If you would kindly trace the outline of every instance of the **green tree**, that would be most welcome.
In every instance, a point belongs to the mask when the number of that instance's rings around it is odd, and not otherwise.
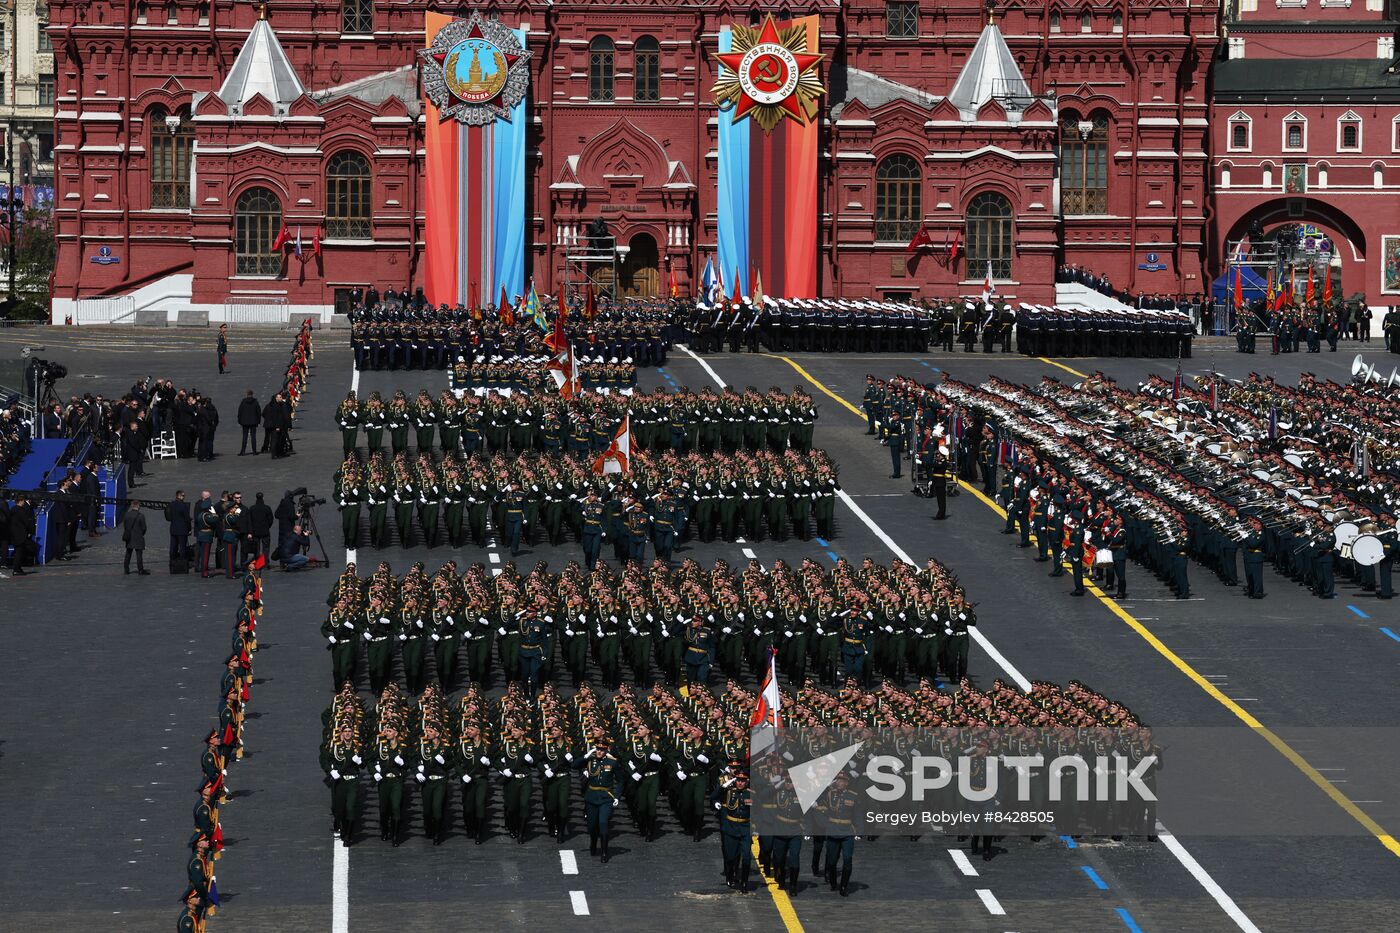
[[[48,320],[50,312],[50,278],[55,266],[56,246],[51,211],[30,209],[15,213],[18,229],[15,247],[15,293],[12,302],[7,302],[12,320]]]

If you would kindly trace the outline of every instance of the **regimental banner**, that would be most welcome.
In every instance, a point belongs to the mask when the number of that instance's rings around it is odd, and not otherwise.
[[[744,295],[753,294],[752,274],[760,271],[768,293],[778,297],[815,297],[817,293],[817,182],[819,97],[823,90],[816,72],[820,33],[820,17],[810,16],[778,24],[770,17],[759,30],[743,26],[721,27],[719,39],[720,74],[714,90],[721,108],[718,115],[718,245],[721,273],[727,289],[737,273]]]
[[[526,33],[473,15],[466,21],[435,13],[425,13],[426,49],[419,51],[427,117],[426,133],[425,294],[432,304],[495,300],[503,289],[511,299],[524,294],[526,97],[528,88]]]

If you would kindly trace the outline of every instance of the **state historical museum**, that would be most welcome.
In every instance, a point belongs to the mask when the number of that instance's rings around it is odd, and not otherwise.
[[[1217,50],[1219,5],[1138,0],[1082,3],[872,0],[775,6],[720,3],[556,2],[480,7],[345,0],[338,5],[52,0],[50,7],[57,67],[56,223],[59,240],[54,319],[80,299],[136,295],[139,307],[220,310],[242,303],[283,302],[294,312],[328,312],[356,286],[426,286],[433,301],[489,301],[535,283],[541,294],[579,285],[585,275],[628,295],[687,294],[710,259],[747,293],[761,280],[766,294],[928,298],[977,293],[989,269],[1005,298],[1051,302],[1057,265],[1068,263],[1109,276],[1118,288],[1175,294],[1205,291],[1209,112],[1206,76]],[[732,72],[771,15],[785,49]]]

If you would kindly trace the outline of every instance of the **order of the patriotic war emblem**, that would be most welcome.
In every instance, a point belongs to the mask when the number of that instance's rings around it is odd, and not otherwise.
[[[430,47],[419,52],[423,61],[422,74],[426,96],[438,108],[440,120],[455,119],[468,125],[484,126],[499,118],[509,120],[511,110],[524,99],[528,86],[528,51],[523,48],[515,32],[497,22],[484,20],[474,11],[469,19],[453,21],[438,31]]]
[[[734,121],[751,116],[764,132],[769,132],[786,117],[805,124],[816,115],[818,98],[824,91],[815,67],[825,55],[808,52],[806,28],[801,25],[778,28],[770,13],[760,30],[738,25],[733,27],[733,43],[731,51],[716,54],[724,70],[712,90],[721,109],[732,107]]]

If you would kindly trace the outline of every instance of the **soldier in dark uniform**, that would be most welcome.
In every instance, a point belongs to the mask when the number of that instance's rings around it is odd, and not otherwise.
[[[584,767],[584,797],[586,822],[590,840],[590,855],[597,856],[601,842],[602,860],[605,864],[610,860],[609,843],[609,829],[612,812],[617,802],[622,776],[618,760],[611,753],[609,744],[605,739],[598,742]]]
[[[730,887],[738,886],[741,892],[747,892],[752,858],[752,840],[750,826],[751,799],[746,766],[740,761],[731,761],[727,778],[722,780],[712,796],[712,805],[719,815],[723,859],[726,883]]]

